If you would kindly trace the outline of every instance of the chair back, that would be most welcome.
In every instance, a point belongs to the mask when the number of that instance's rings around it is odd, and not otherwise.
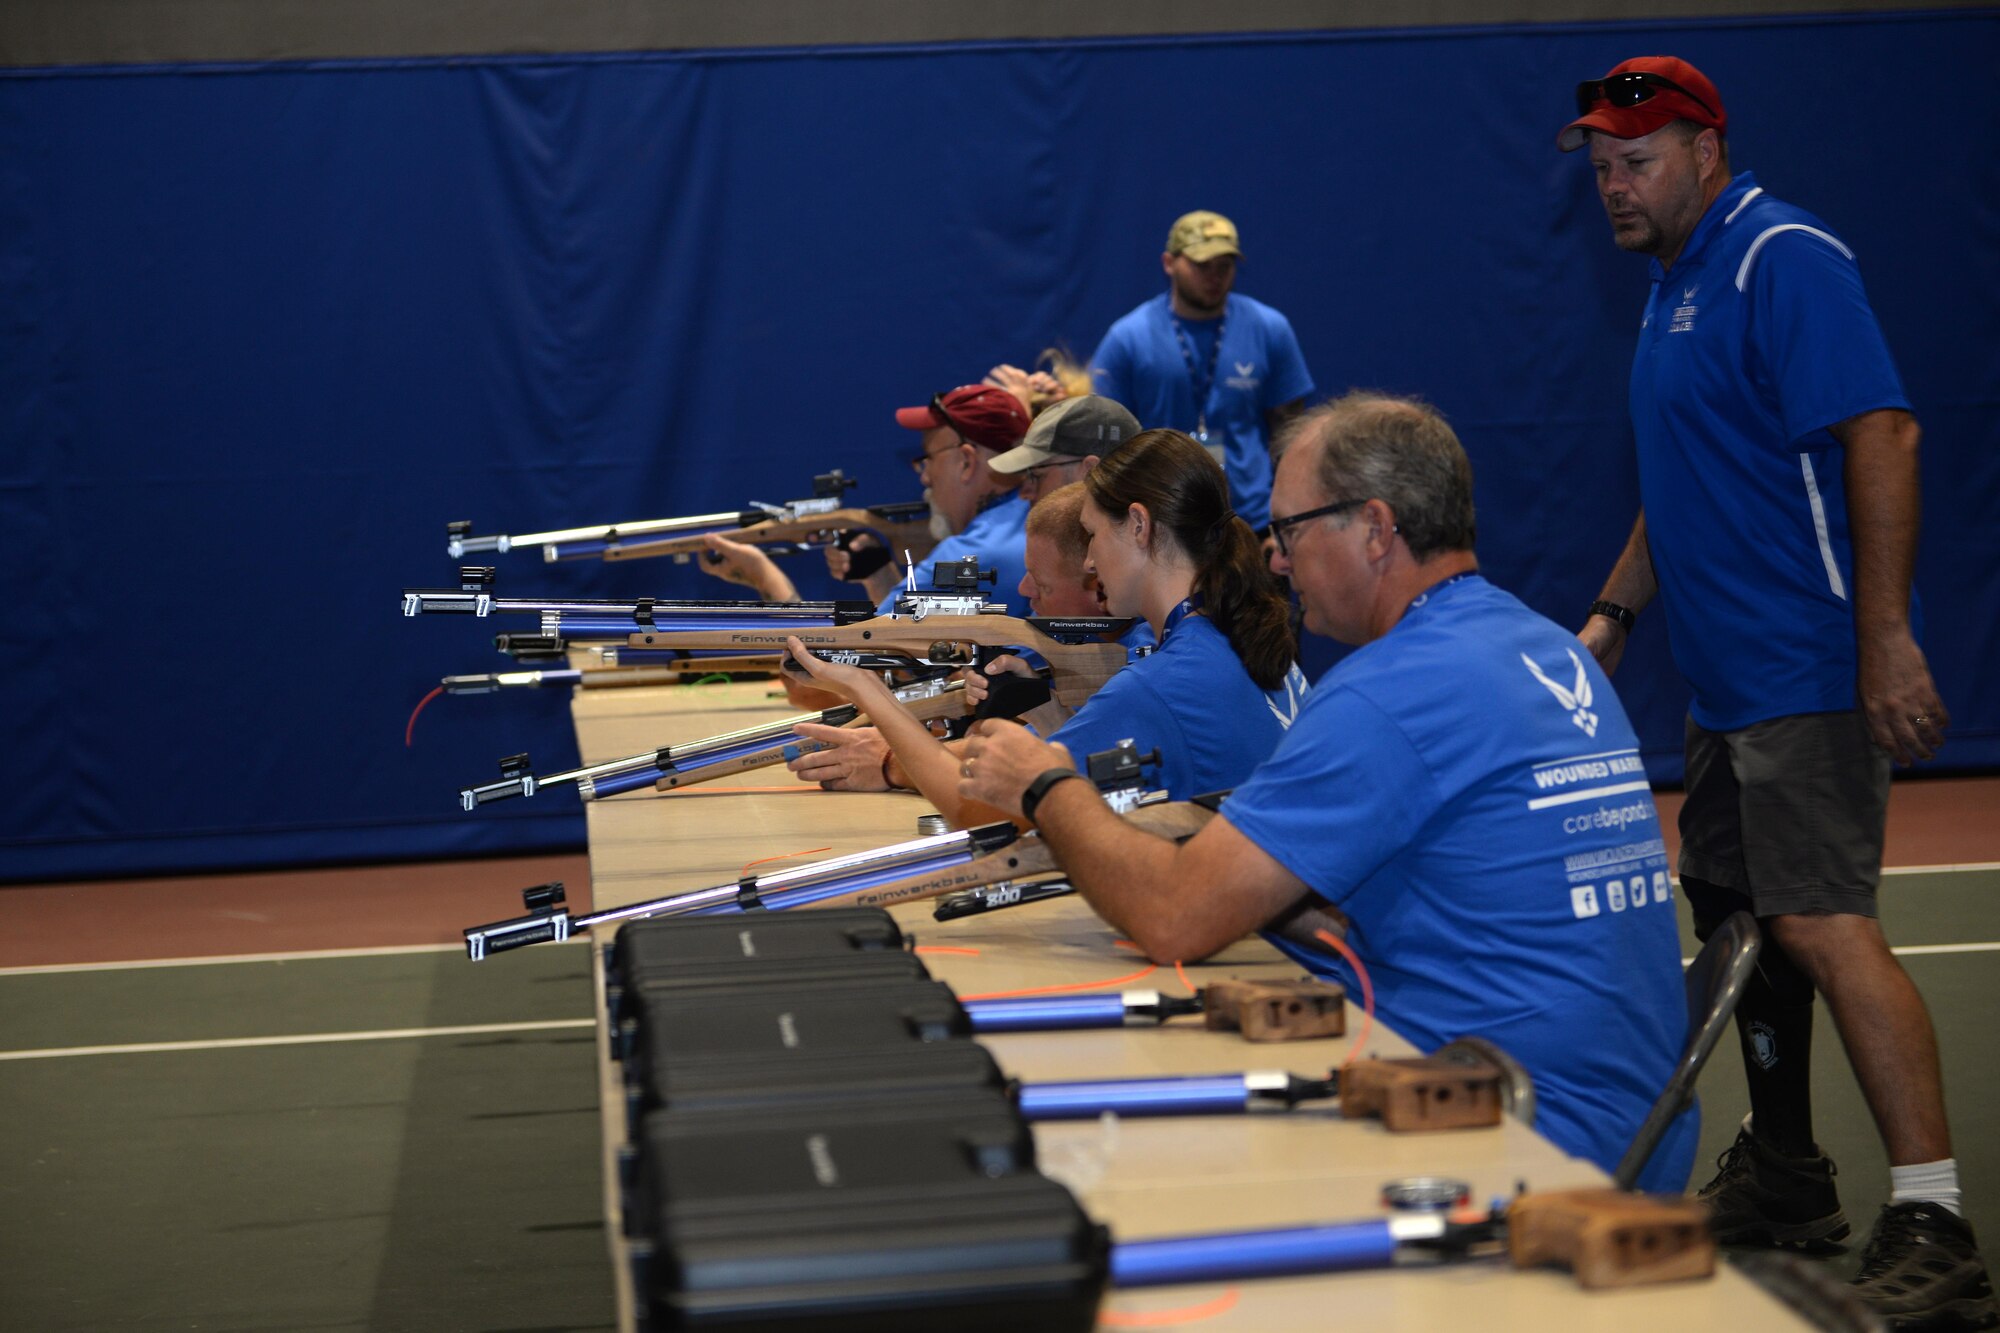
[[[1619,1189],[1632,1189],[1669,1127],[1692,1101],[1696,1080],[1729,1023],[1756,962],[1762,941],[1754,919],[1748,912],[1737,912],[1725,920],[1715,931],[1684,973],[1688,1011],[1688,1034],[1674,1071],[1614,1173],[1614,1181]]]

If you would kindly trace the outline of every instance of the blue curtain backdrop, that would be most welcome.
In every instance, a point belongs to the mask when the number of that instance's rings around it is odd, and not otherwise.
[[[706,511],[803,495],[815,470],[844,466],[867,502],[916,498],[891,410],[1059,340],[1086,354],[1111,319],[1154,292],[1166,224],[1186,208],[1217,207],[1240,222],[1248,254],[1238,286],[1289,313],[1322,391],[1365,386],[1424,393],[1451,415],[1475,460],[1485,568],[1548,615],[1573,623],[1618,550],[1637,504],[1625,385],[1646,267],[1613,247],[1582,161],[1552,148],[1574,82],[1636,52],[1673,51],[1701,64],[1726,93],[1736,166],[1827,219],[1853,246],[1926,428],[1927,513],[1918,582],[1930,607],[1928,649],[1956,721],[1945,765],[2000,763],[2000,557],[2000,165],[2000,107],[1974,77],[2000,48],[2000,18],[1990,12],[1785,21],[259,67],[13,72],[0,78],[0,480],[7,798],[0,808],[0,879],[549,848],[581,843],[582,819],[566,792],[464,816],[454,792],[523,748],[543,766],[573,759],[563,698],[523,694],[437,700],[403,746],[407,712],[442,673],[496,669],[491,622],[398,616],[399,588],[449,582],[445,521],[504,531]],[[1617,680],[1657,776],[1676,776],[1684,694],[1651,616]],[[665,564],[548,567],[523,554],[500,560],[505,589],[713,596],[722,585]]]

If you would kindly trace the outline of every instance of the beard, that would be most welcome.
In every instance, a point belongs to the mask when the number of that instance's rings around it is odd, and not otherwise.
[[[1199,318],[1208,319],[1221,315],[1226,307],[1227,289],[1211,303],[1207,299],[1205,292],[1193,288],[1176,277],[1173,281],[1175,295],[1180,303]]]
[[[1614,243],[1623,251],[1656,255],[1661,248],[1662,232],[1657,222],[1649,215],[1642,213],[1630,214],[1623,226],[1613,220]]]
[[[937,508],[932,490],[927,487],[922,494],[925,502],[931,506],[928,522],[928,531],[933,540],[940,542],[951,536],[955,535],[956,529],[949,517]]]

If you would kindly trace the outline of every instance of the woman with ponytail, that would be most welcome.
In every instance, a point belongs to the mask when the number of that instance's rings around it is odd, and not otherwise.
[[[1144,619],[1160,646],[1121,671],[1050,735],[1081,768],[1089,755],[1130,737],[1142,752],[1160,751],[1155,783],[1177,799],[1232,788],[1269,756],[1299,710],[1307,685],[1295,662],[1288,603],[1264,565],[1259,542],[1247,523],[1229,509],[1224,471],[1202,446],[1175,430],[1144,431],[1103,459],[1081,482],[1043,499],[1043,506],[1083,494],[1077,515],[1088,541],[1085,571],[1094,573],[1107,614]],[[890,706],[886,688],[869,672],[817,661],[795,647],[794,656],[817,683],[867,707],[911,782],[956,824],[997,818],[986,807],[963,808],[957,790],[960,762],[909,715],[882,716]],[[1004,656],[986,669],[1028,674],[1027,664]],[[981,696],[983,682],[973,680],[969,692]]]

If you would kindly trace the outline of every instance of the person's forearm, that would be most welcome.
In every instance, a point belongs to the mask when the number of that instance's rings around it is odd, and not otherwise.
[[[1853,602],[1857,633],[1863,637],[1907,630],[1910,588],[1920,527],[1919,427],[1909,413],[1887,410],[1864,414],[1835,429],[1845,448],[1844,476],[1853,560]]]
[[[790,578],[772,562],[767,561],[759,575],[756,590],[763,601],[789,602],[800,600],[796,586]]]
[[[885,684],[873,679],[858,689],[855,701],[867,714],[891,749],[892,761],[884,770],[885,779],[895,786],[918,791],[955,826],[1006,821],[1006,814],[961,797],[957,789],[960,759],[930,732],[927,726],[900,705]]]
[[[1658,589],[1647,540],[1645,515],[1642,510],[1633,527],[1626,545],[1599,594],[1599,599],[1625,608],[1635,613],[1647,606],[1657,593]]]
[[[1087,778],[1057,783],[1048,790],[1035,811],[1035,823],[1069,878],[1099,917],[1115,927],[1155,961],[1168,962],[1204,954],[1186,955],[1177,917],[1168,908],[1174,896],[1171,890],[1176,844],[1133,827],[1110,809]]]

